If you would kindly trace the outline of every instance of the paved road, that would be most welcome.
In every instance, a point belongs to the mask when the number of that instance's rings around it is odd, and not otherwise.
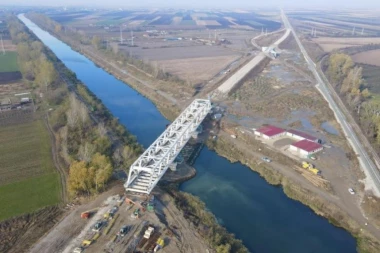
[[[317,70],[316,65],[311,59],[297,36],[287,17],[282,10],[282,18],[285,25],[288,29],[290,29],[310,69],[315,77],[317,83],[316,87],[327,101],[334,113],[337,120],[340,124],[347,139],[355,152],[358,156],[358,159],[362,168],[365,173],[366,177],[366,189],[372,190],[374,194],[380,197],[380,173],[377,167],[373,162],[360,142],[356,134],[352,128],[347,121],[345,116],[341,110],[332,97],[326,84],[323,80],[319,74]]]
[[[259,52],[254,58],[245,65],[242,67],[231,76],[217,88],[217,93],[215,94],[227,94],[240,82],[257,66],[267,57],[272,58],[272,56],[268,53],[270,52]],[[267,48],[275,48],[280,44],[287,38],[290,33],[290,29],[287,29],[283,36],[275,42],[269,47]],[[259,46],[254,43],[254,38],[253,40],[251,40],[252,44],[256,47],[258,47]],[[258,49],[261,50],[261,48]]]

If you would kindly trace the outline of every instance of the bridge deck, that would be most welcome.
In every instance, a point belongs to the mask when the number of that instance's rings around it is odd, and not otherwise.
[[[124,186],[127,191],[130,191],[149,194],[164,174],[171,164],[202,122],[211,109],[211,103],[209,100],[199,99],[195,99],[178,117],[156,140],[131,166],[130,169],[128,179]]]

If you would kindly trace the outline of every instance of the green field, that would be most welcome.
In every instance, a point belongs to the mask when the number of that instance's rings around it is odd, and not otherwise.
[[[21,214],[30,212],[43,207],[56,204],[60,202],[60,181],[52,160],[50,138],[42,120],[38,120],[25,123],[3,127],[0,127],[0,152],[1,156],[0,163],[0,221]]]
[[[122,23],[123,22],[125,21],[121,19],[116,20],[114,19],[106,19],[108,20],[103,20],[96,22],[96,25],[107,25],[105,26],[112,25],[118,25]]]
[[[17,53],[15,52],[6,51],[4,55],[1,51],[0,54],[0,73],[3,72],[10,72],[19,71],[19,68],[17,60]]]
[[[376,94],[380,94],[380,67],[376,66],[369,65],[363,64],[359,64],[363,69],[362,75],[365,80],[367,86],[366,86],[370,91],[372,93]]]

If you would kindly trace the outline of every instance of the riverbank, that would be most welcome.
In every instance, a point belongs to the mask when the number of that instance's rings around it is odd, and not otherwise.
[[[250,158],[244,155],[244,151],[240,150],[238,146],[231,143],[227,138],[222,136],[218,138],[217,142],[208,141],[208,146],[220,155],[228,159],[232,162],[240,162],[244,164],[254,171],[258,173],[269,183],[276,186],[282,186],[284,192],[288,197],[298,201],[309,207],[317,214],[324,217],[329,220],[329,222],[350,232],[357,240],[358,245],[357,246],[359,252],[380,252],[380,242],[344,211],[332,202],[321,197],[317,194],[280,173],[279,171],[269,167],[269,164],[263,165],[257,160]]]
[[[207,221],[195,223],[191,219],[189,219],[201,214],[193,214],[189,216],[191,210],[187,210],[187,216],[184,215],[185,209],[180,214],[182,219],[186,218],[191,220],[191,234],[197,234],[202,228],[204,233],[210,234],[210,239],[213,234],[207,227],[212,227],[218,230],[217,238],[212,238],[206,242],[211,245],[212,249],[220,250],[232,249],[236,252],[249,252],[242,244],[241,241],[235,238],[233,234],[228,233],[224,228],[220,226],[211,212],[208,212],[200,209],[202,216],[198,218],[207,217]],[[66,82],[70,90],[74,92],[89,108],[97,108],[100,106],[102,110],[97,109],[91,111],[102,112],[101,115],[107,115],[106,119],[112,119],[111,122],[115,125],[111,125],[109,130],[114,131],[115,129],[117,135],[119,128],[119,123],[96,95],[87,87],[83,85],[71,71],[67,71],[73,75],[64,76],[62,77]],[[179,183],[189,179],[195,176],[196,172],[194,168],[188,166],[187,171],[181,175],[171,178],[170,181]],[[171,189],[169,194],[180,194],[180,192]],[[195,239],[194,245],[190,245],[190,248],[196,248],[198,242]],[[129,137],[129,134],[122,125],[123,133]],[[93,120],[97,123],[99,123],[97,117],[94,116]],[[109,138],[117,142],[121,139]],[[132,138],[131,142],[135,144],[136,140]],[[196,201],[197,205],[204,204]],[[106,126],[110,125],[106,121]],[[192,251],[183,251],[186,252],[194,252]],[[190,194],[185,195],[190,197]],[[224,240],[217,240],[221,238]],[[195,203],[193,200],[191,203]],[[201,228],[198,226],[204,226]]]
[[[157,105],[165,102],[163,101],[157,100],[153,100],[153,102]],[[226,148],[227,151],[229,151],[230,155],[234,156],[232,155],[234,155],[232,151],[234,150],[229,150]],[[236,159],[238,160],[240,159],[241,161],[245,161],[244,157],[240,157],[242,158]],[[249,167],[251,167],[251,168],[255,169],[254,165],[253,165]],[[136,87],[137,87],[136,90],[140,90],[138,88],[138,84]],[[279,181],[283,183],[284,181],[285,180],[281,180]],[[172,110],[172,109],[170,106],[168,109]],[[230,147],[233,147],[233,145],[230,145]],[[139,91],[142,93],[143,93],[143,91]],[[217,152],[221,152],[220,150]],[[238,157],[237,155],[235,158]],[[100,64],[99,64],[100,66],[102,65]],[[175,113],[172,114],[175,115]],[[177,108],[172,108],[175,109]],[[269,169],[268,170],[269,172]]]

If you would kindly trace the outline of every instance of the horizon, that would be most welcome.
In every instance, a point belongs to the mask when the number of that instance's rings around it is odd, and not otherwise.
[[[351,1],[337,0],[332,3],[328,0],[322,0],[315,2],[306,2],[298,0],[289,2],[285,0],[268,0],[264,2],[252,2],[248,0],[242,0],[223,2],[212,0],[206,3],[200,0],[196,0],[189,3],[179,3],[175,0],[167,0],[163,2],[150,0],[142,0],[137,3],[132,2],[126,3],[119,0],[109,0],[106,2],[99,0],[83,0],[79,1],[75,0],[67,0],[62,3],[61,1],[53,2],[46,0],[36,0],[31,3],[29,0],[14,0],[10,3],[0,3],[0,6],[27,7],[70,7],[93,8],[102,8],[106,9],[111,8],[171,8],[175,9],[179,8],[200,9],[219,9],[230,8],[239,9],[262,8],[268,9],[273,8],[279,9],[298,8],[313,8],[332,9],[339,8],[340,10],[357,9],[369,9],[373,10],[379,8],[380,10],[380,2],[373,0]]]

